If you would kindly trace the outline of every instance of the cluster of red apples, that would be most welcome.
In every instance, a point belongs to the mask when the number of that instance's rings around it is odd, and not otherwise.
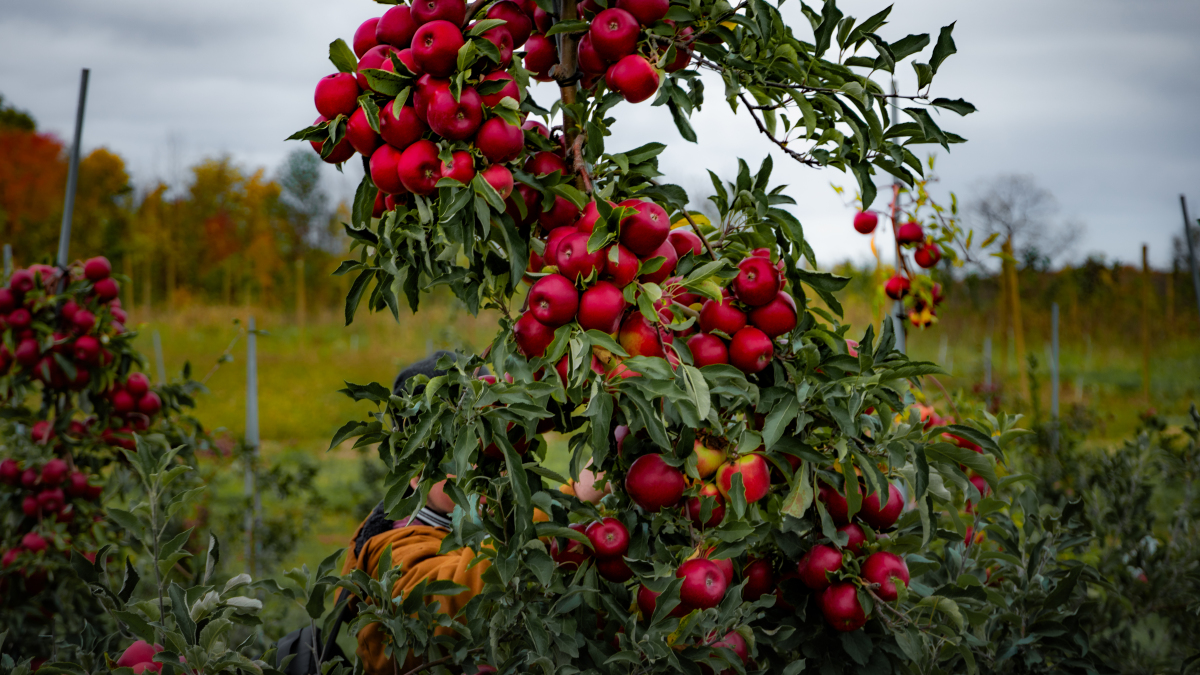
[[[922,226],[917,221],[909,221],[897,226],[894,233],[897,244],[901,248],[913,250],[912,257],[914,263],[922,269],[931,269],[941,261],[942,253],[938,245],[927,236]],[[916,327],[925,327],[933,323],[936,313],[935,308],[942,300],[940,284],[934,284],[931,291],[931,304],[918,296],[908,311],[910,322]],[[886,295],[895,300],[902,300],[911,293],[912,283],[909,277],[905,276],[906,266],[902,264],[896,274],[885,282],[884,289]],[[872,234],[878,225],[878,215],[871,211],[859,211],[854,218],[854,227],[860,234]]]
[[[72,267],[68,273],[72,282],[87,281],[81,292],[58,295],[57,290],[63,275],[59,269],[44,265],[15,270],[0,291],[0,377],[8,377],[12,383],[39,382],[45,389],[64,390],[79,390],[87,387],[95,370],[111,364],[114,356],[105,346],[110,336],[124,334],[127,317],[118,298],[119,284],[111,276],[111,264],[101,256]]]
[[[680,278],[671,276],[683,255],[703,256],[706,246],[696,232],[680,228],[672,230],[665,209],[649,200],[631,199],[610,206],[621,210],[616,241],[592,251],[588,245],[599,213],[594,201],[572,222],[579,210],[564,198],[551,211],[537,215],[542,228],[548,231],[543,254],[531,256],[530,274],[550,272],[534,280],[528,295],[528,308],[517,320],[514,331],[518,347],[528,358],[544,355],[556,328],[576,320],[580,328],[613,334],[629,356],[659,357],[675,365],[681,361],[672,338],[685,338],[695,367],[729,363],[750,375],[765,369],[774,355],[774,339],[790,332],[798,323],[795,302],[783,289],[782,263],[772,263],[768,249],[759,249],[740,262],[737,274],[719,300],[704,298],[685,289]],[[635,282],[658,285],[662,294],[654,303],[659,319],[652,322],[626,298],[625,288]],[[638,375],[616,359],[611,373],[624,378]],[[678,324],[676,318],[691,315],[696,321]],[[681,331],[672,330],[672,325],[686,325]]]
[[[525,133],[550,134],[544,125],[516,114],[524,94],[511,73],[514,56],[523,53],[523,65],[535,79],[549,81],[559,60],[554,37],[545,36],[553,21],[533,0],[502,0],[491,5],[482,17],[468,17],[465,0],[416,0],[412,5],[396,4],[380,17],[367,20],[354,32],[353,51],[358,60],[356,73],[342,72],[320,79],[315,90],[318,126],[346,118],[346,135],[323,159],[340,164],[357,152],[368,160],[370,176],[379,190],[374,215],[378,218],[406,194],[431,195],[444,177],[467,185],[478,173],[506,200],[514,189],[511,163],[526,157],[525,169],[538,175],[567,170],[560,157],[546,151],[528,158]],[[600,11],[579,44],[579,63],[585,85],[603,75],[608,87],[637,103],[656,92],[660,77],[651,62],[634,51],[650,39],[642,37],[642,27],[660,23],[667,11],[666,0],[621,0],[617,7]],[[395,97],[375,90],[368,76],[400,78],[410,95]],[[458,53],[472,39],[483,56],[461,71]],[[682,68],[690,59],[690,51],[683,46],[668,70]],[[527,207],[541,197],[522,193]],[[580,5],[585,16],[598,8]],[[325,141],[311,141],[320,154]]]
[[[24,590],[27,595],[35,595],[44,588],[48,580],[45,570],[45,556],[55,552],[51,545],[56,535],[50,532],[55,524],[64,524],[83,537],[90,537],[90,518],[81,517],[98,501],[103,491],[103,486],[83,472],[73,469],[62,459],[55,457],[45,462],[27,461],[22,463],[10,457],[0,461],[0,499],[9,503],[9,511],[19,511],[23,516],[17,526],[17,540],[15,545],[0,553],[0,571],[19,564],[18,575],[24,579]],[[34,424],[31,433],[35,443],[47,444],[52,442],[53,431],[45,421]],[[70,535],[64,535],[64,544],[70,544]]]

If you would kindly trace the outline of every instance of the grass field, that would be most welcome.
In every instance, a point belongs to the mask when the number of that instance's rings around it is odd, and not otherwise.
[[[376,460],[369,454],[343,448],[327,452],[330,437],[343,423],[372,409],[337,393],[345,381],[390,383],[399,369],[435,349],[478,349],[489,341],[495,328],[494,316],[472,317],[444,298],[426,304],[417,316],[403,316],[397,324],[389,314],[369,316],[362,312],[352,326],[345,327],[339,312],[311,315],[303,329],[290,316],[248,307],[192,307],[170,314],[135,313],[131,321],[139,332],[139,348],[153,361],[152,333],[161,335],[167,373],[177,375],[188,360],[195,380],[204,380],[209,392],[198,400],[197,416],[210,428],[240,437],[245,427],[246,365],[244,327],[252,314],[263,334],[258,337],[260,416],[263,459],[269,466],[318,462],[315,481],[325,502],[319,520],[304,533],[283,569],[305,562],[311,566],[345,542],[372,503],[362,477],[365,464]],[[1092,344],[1084,337],[1063,333],[1061,395],[1064,412],[1077,403],[1092,410],[1098,423],[1091,442],[1100,444],[1127,436],[1148,404],[1142,395],[1141,352],[1137,337]],[[951,308],[943,325],[909,333],[909,353],[915,358],[941,362],[951,375],[940,380],[949,389],[970,388],[983,380],[982,344],[987,324],[979,317],[954,315]],[[1150,407],[1180,420],[1200,390],[1200,342],[1191,337],[1157,342],[1151,362],[1152,384]],[[205,469],[215,496],[235,500],[241,491],[241,476],[226,463],[210,461]],[[1027,351],[1045,362],[1046,322],[1034,315],[1026,334]],[[1015,358],[1007,358],[1010,373],[1003,373],[1003,341],[994,339],[994,378],[1015,389]],[[852,336],[860,335],[871,314],[865,302],[847,304]],[[1044,367],[1040,394],[1043,410],[1048,409],[1049,380]],[[284,500],[265,498],[266,510],[290,508]],[[1004,407],[1029,407],[1008,397]],[[228,349],[233,360],[217,365]],[[551,439],[552,448],[561,445],[561,439]]]

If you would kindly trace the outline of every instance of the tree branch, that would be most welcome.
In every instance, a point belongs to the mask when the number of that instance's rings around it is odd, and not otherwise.
[[[749,111],[750,115],[755,122],[760,132],[767,137],[790,157],[795,160],[805,165],[815,167],[820,165],[817,161],[796,152],[787,147],[786,141],[782,141],[769,132],[762,121],[751,108]],[[744,93],[739,93],[738,97],[747,107],[751,106]]]

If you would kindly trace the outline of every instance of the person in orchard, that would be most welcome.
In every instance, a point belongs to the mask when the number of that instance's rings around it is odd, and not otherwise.
[[[412,516],[401,520],[390,520],[382,502],[375,507],[354,533],[342,572],[344,576],[357,568],[374,577],[377,573],[382,552],[391,545],[392,565],[404,571],[392,589],[393,598],[406,594],[422,582],[449,580],[468,589],[454,596],[432,595],[432,601],[439,603],[439,611],[454,616],[483,588],[482,576],[489,566],[487,560],[477,560],[477,553],[467,547],[440,554],[442,540],[450,533],[452,513],[456,505],[445,491],[445,479],[431,486],[425,505]],[[371,624],[358,631],[356,653],[368,675],[392,675],[396,670],[394,659],[386,653],[385,635],[378,624]],[[444,370],[437,370],[437,362],[442,356],[456,357],[451,352],[439,351],[401,371],[394,382],[393,392],[406,392],[413,377],[424,375],[430,378],[445,374]],[[594,484],[603,478],[584,468],[579,483],[564,484],[562,491],[595,504],[610,490],[598,490]],[[419,664],[408,654],[399,672],[404,672]],[[439,626],[435,632],[439,634],[449,633],[451,629]],[[546,516],[538,511],[534,520],[545,520]],[[410,486],[416,491],[419,482],[414,477]],[[412,393],[419,393],[424,385],[415,385]],[[350,607],[357,601],[351,598]]]

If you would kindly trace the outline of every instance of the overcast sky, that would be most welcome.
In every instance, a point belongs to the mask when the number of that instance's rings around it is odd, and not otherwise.
[[[1140,244],[1149,244],[1152,264],[1168,265],[1171,238],[1183,228],[1177,195],[1188,192],[1194,216],[1200,215],[1200,6],[1196,0],[1008,0],[1002,1],[900,0],[882,34],[892,41],[914,31],[931,33],[954,20],[958,53],[944,64],[935,81],[933,95],[971,100],[980,111],[966,118],[943,114],[939,123],[970,141],[938,155],[941,187],[969,200],[987,179],[1008,172],[1030,173],[1057,197],[1060,218],[1081,221],[1087,230],[1072,258],[1095,252],[1130,262],[1140,257]],[[159,0],[0,0],[0,91],[10,103],[31,112],[43,128],[70,139],[80,67],[93,69],[84,134],[84,150],[105,146],[125,157],[138,187],[160,178],[182,184],[188,166],[203,157],[229,154],[245,166],[275,168],[295,145],[282,139],[316,117],[311,95],[316,80],[333,70],[326,57],[328,43],[338,36],[348,40],[360,21],[385,9],[368,0],[207,0],[203,2],[163,2]],[[661,165],[670,180],[699,193],[709,184],[704,169],[731,176],[740,155],[755,167],[772,148],[747,117],[732,115],[715,85],[704,109],[693,118],[700,142],[692,145],[680,139],[665,108],[623,104],[614,111],[620,121],[608,149],[630,148],[652,140],[669,144]],[[786,183],[821,263],[869,257],[868,241],[850,228],[851,212],[828,186],[853,184],[844,174],[801,168],[775,152],[776,178]],[[875,0],[845,0],[838,5],[848,14],[864,18],[887,5]],[[358,180],[330,171],[329,189],[350,192]],[[783,9],[799,27],[798,3],[788,2]],[[542,86],[533,93],[544,105],[555,92]]]

